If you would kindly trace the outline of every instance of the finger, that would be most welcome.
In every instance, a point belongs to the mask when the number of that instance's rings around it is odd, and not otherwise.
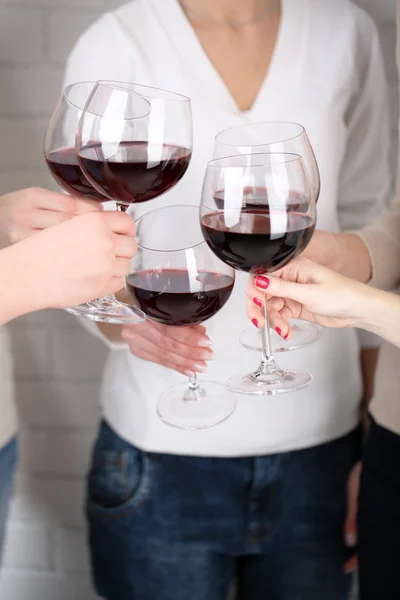
[[[155,359],[153,355],[145,350],[140,349],[135,352],[135,355],[144,360],[158,364],[172,370],[176,371],[181,374],[187,376],[193,376],[196,372],[192,370],[192,366],[188,363],[188,368],[182,365],[177,364],[171,361],[165,361],[165,364],[157,359]]]
[[[256,328],[262,328],[264,324],[264,319],[262,310],[256,306],[251,302],[249,302],[247,306],[247,310],[246,312],[249,319]]]
[[[137,244],[134,238],[130,236],[126,235],[117,234],[113,234],[115,242],[115,255],[118,257],[123,257],[131,259],[135,255],[137,251]]]
[[[256,287],[252,286],[247,286],[246,293],[248,300],[255,304],[258,308],[262,309],[265,303],[265,294],[259,291]]]
[[[175,341],[186,349],[190,347],[201,348],[211,348],[212,344],[209,338],[205,333],[205,329],[203,326],[187,327],[181,327],[169,326],[158,323],[149,319],[146,324],[149,329],[144,332],[141,328],[140,333],[150,337],[154,343],[163,344],[163,338],[166,337],[173,341]],[[137,336],[137,329],[129,328],[125,331],[127,336]]]
[[[104,209],[100,201],[96,201],[83,198],[74,198],[75,203],[74,206],[74,215],[86,214],[86,213],[103,211]]]
[[[38,209],[40,210],[35,210],[30,213],[25,217],[24,222],[25,227],[29,227],[34,230],[43,230],[66,221],[74,217],[72,214],[65,212],[55,211],[44,209]]]
[[[270,308],[269,313],[270,327],[275,330],[278,335],[285,340],[290,339],[291,335],[290,319],[283,318],[280,312]]]
[[[344,570],[345,573],[348,574],[354,573],[357,570],[358,566],[358,555],[355,555],[345,563]]]
[[[131,268],[131,259],[129,258],[125,258],[119,257],[115,260],[114,267],[114,276],[118,278],[127,276],[130,272]]]
[[[123,277],[113,276],[109,281],[104,288],[101,293],[98,294],[98,296],[106,296],[117,293],[119,291],[124,287],[125,282],[125,278]]]
[[[255,279],[256,277],[252,275],[251,274],[248,278],[246,288],[246,297],[251,298],[258,292],[255,286]]]
[[[199,352],[194,349],[183,355],[168,351],[164,352],[162,348],[157,344],[143,337],[139,337],[128,342],[132,353],[143,358],[143,352],[148,357],[145,359],[178,371],[182,373],[190,371],[200,373],[206,371],[206,360],[198,356]]]
[[[42,209],[59,212],[67,213],[71,215],[75,214],[77,198],[69,195],[50,191],[48,190],[36,189],[31,191],[37,199],[37,206]]]
[[[134,237],[136,233],[136,228],[135,223],[131,216],[127,213],[120,212],[114,211],[104,211],[103,215],[107,223],[110,228],[114,233],[125,234]]]
[[[309,302],[313,295],[313,284],[300,284],[284,280],[275,276],[268,277],[264,276],[258,276],[255,281],[256,289],[260,292],[266,292],[268,289],[268,295],[291,299],[301,303],[305,303]]]
[[[285,301],[283,298],[277,297],[269,297],[268,299],[267,306],[269,310],[273,309],[279,312],[285,305]]]

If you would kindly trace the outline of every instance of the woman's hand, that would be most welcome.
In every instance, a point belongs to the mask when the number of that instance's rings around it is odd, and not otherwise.
[[[22,240],[39,231],[66,221],[75,216],[89,212],[97,212],[102,211],[101,203],[71,196],[38,188],[28,188],[0,197],[0,247],[4,247]]]
[[[124,277],[129,273],[131,260],[138,249],[134,238],[136,232],[135,223],[128,214],[111,211],[103,211],[81,215],[38,233],[0,252],[0,278],[4,284],[4,292],[0,304],[15,304],[13,316],[44,308],[63,308],[74,305],[116,292],[124,286]]]
[[[294,318],[309,321],[325,327],[333,328],[363,326],[364,315],[368,312],[368,301],[375,291],[367,286],[346,278],[326,268],[316,264],[304,258],[299,258],[292,261],[281,270],[268,277],[263,275],[250,277],[247,288],[248,305],[247,312],[249,318],[257,327],[262,327],[264,320],[262,307],[265,302],[265,294],[267,294],[271,326],[285,339],[290,337],[290,320]]]
[[[179,327],[160,324],[148,318],[143,324],[131,326],[127,325],[122,330],[122,337],[128,344],[133,355],[137,356],[145,360],[153,362],[188,376],[204,372],[207,366],[207,361],[212,360],[213,356],[210,339],[208,337],[204,326]]]

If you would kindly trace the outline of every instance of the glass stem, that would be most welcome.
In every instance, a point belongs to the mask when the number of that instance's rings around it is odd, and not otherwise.
[[[263,308],[264,324],[261,332],[262,336],[262,364],[268,364],[274,361],[271,346],[270,328],[269,319],[269,313],[266,304],[266,297]]]
[[[199,388],[199,383],[197,373],[194,373],[193,375],[189,377],[189,389],[192,391],[198,390]]]
[[[196,402],[205,396],[205,389],[201,388],[199,383],[197,374],[195,373],[189,377],[188,386],[184,394],[183,398],[184,402]]]
[[[256,379],[262,379],[264,376],[273,377],[280,371],[275,362],[272,352],[272,348],[270,334],[269,315],[268,310],[266,305],[267,301],[265,296],[264,308],[263,306],[264,320],[264,324],[261,331],[262,337],[262,357],[261,362],[257,370],[252,376]]]

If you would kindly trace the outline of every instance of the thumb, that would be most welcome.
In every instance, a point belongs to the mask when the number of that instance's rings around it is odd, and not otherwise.
[[[74,208],[74,214],[77,215],[85,214],[91,212],[98,212],[104,210],[102,205],[100,201],[90,200],[88,199],[75,197]]]

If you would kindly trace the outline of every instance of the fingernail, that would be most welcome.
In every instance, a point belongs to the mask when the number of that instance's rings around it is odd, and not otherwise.
[[[269,278],[268,278],[264,276],[258,276],[255,281],[256,286],[266,290],[269,286],[270,282]]]
[[[252,324],[256,327],[258,327],[258,320],[254,318],[253,320],[252,318]]]
[[[211,350],[206,350],[201,354],[201,358],[205,360],[213,360],[215,359],[215,355],[213,351]]]
[[[263,305],[261,300],[256,297],[254,297],[253,300],[254,304],[259,307],[261,308]]]
[[[278,327],[277,326],[275,330],[276,332],[279,336],[282,336],[282,332],[280,328]]]
[[[186,376],[191,378],[195,376],[195,373],[193,371],[187,370],[185,372],[184,370],[184,375],[186,375]]]
[[[212,343],[210,339],[206,338],[200,338],[200,339],[197,344],[198,346],[203,347],[212,347]]]
[[[289,336],[289,333],[285,336],[284,337],[285,342],[288,338]]]
[[[346,534],[346,546],[350,548],[355,546],[357,543],[357,539],[356,535],[352,532]]]
[[[194,371],[202,373],[203,372],[206,370],[206,366],[204,364],[200,363],[194,363],[192,366]]]

